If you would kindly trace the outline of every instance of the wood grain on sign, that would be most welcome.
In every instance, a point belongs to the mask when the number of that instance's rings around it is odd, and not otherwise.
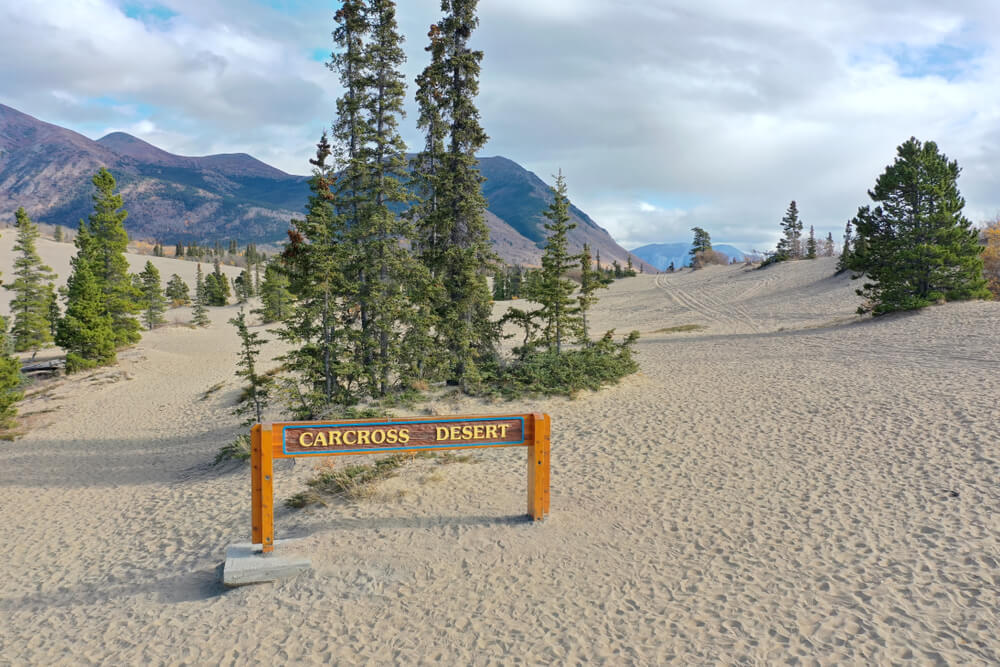
[[[520,417],[498,418],[448,419],[433,421],[397,421],[282,426],[281,446],[284,455],[359,452],[369,453],[415,449],[502,446],[525,444],[524,419]]]

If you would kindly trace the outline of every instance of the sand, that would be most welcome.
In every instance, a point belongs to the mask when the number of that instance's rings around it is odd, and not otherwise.
[[[876,320],[859,320],[850,278],[833,276],[833,259],[823,259],[750,272],[736,266],[622,280],[598,295],[593,331],[638,329],[640,373],[607,390],[578,397],[491,403],[445,398],[423,408],[445,414],[545,411],[553,417],[551,518],[537,525],[524,520],[524,451],[492,450],[475,454],[473,463],[418,462],[378,487],[373,497],[299,510],[278,507],[277,537],[300,537],[314,569],[292,580],[227,590],[219,582],[225,546],[250,538],[249,470],[238,464],[211,465],[217,449],[241,430],[230,412],[239,385],[232,373],[238,341],[227,323],[236,308],[212,309],[213,326],[199,331],[173,325],[149,333],[115,366],[54,383],[23,405],[29,432],[15,443],[0,442],[0,522],[8,536],[0,598],[0,664],[315,664],[720,663],[777,664],[998,663],[1000,657],[1000,447],[996,431],[1000,418],[1000,302],[951,304]],[[277,463],[276,498],[302,490],[315,462]],[[0,242],[0,267],[10,267],[8,232]],[[655,332],[687,323],[706,327],[686,333]]]

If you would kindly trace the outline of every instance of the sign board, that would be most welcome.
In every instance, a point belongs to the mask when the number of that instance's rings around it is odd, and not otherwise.
[[[252,484],[252,542],[261,545],[264,553],[272,552],[274,543],[273,510],[273,460],[282,458],[416,452],[436,450],[522,446],[527,449],[528,515],[535,520],[543,519],[549,509],[549,474],[550,416],[537,414],[486,416],[411,417],[371,420],[354,420],[276,423],[255,425],[252,430],[251,480]]]

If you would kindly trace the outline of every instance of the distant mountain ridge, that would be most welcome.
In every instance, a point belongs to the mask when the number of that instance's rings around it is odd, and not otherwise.
[[[677,243],[669,243],[649,244],[633,249],[631,253],[661,271],[666,270],[672,262],[677,269],[691,264],[690,251],[692,247],[692,242],[679,242]],[[726,244],[713,244],[713,249],[726,255],[731,260],[735,258],[739,261],[744,261],[748,254],[733,246]]]
[[[244,153],[191,157],[172,154],[125,132],[112,132],[96,141],[0,104],[0,223],[13,221],[13,211],[21,205],[35,220],[72,227],[92,212],[90,177],[102,166],[113,172],[129,213],[125,226],[134,239],[157,239],[164,243],[226,241],[280,242],[285,239],[290,219],[302,216],[308,196],[308,177],[288,174]],[[495,252],[508,263],[539,264],[545,236],[543,212],[553,199],[546,183],[513,161],[500,156],[479,158],[479,168],[486,180],[482,189],[489,203],[487,220]],[[570,214],[577,227],[568,235],[573,252],[588,242],[608,265],[613,259],[625,264],[627,252],[584,212],[573,206]]]

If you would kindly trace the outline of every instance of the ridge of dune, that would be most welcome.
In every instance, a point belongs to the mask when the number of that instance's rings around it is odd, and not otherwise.
[[[432,408],[441,414],[547,411],[553,418],[551,516],[538,525],[523,521],[524,451],[502,449],[474,454],[475,462],[442,466],[422,460],[381,485],[375,498],[304,510],[276,509],[277,537],[300,536],[314,570],[275,584],[223,590],[218,573],[226,545],[250,539],[249,471],[243,466],[211,466],[216,450],[241,430],[230,412],[240,385],[233,374],[238,341],[227,321],[237,307],[210,308],[210,328],[162,327],[122,354],[118,365],[58,381],[46,395],[28,399],[21,411],[38,413],[24,438],[0,444],[0,521],[10,535],[0,602],[2,655],[14,664],[98,663],[236,663],[271,660],[299,664],[342,662],[471,664],[483,662],[770,663],[816,659],[852,664],[903,662],[988,663],[1000,662],[1000,448],[996,434],[1000,388],[1000,302],[957,303],[875,320],[855,318],[855,285],[824,258],[750,271],[734,266],[624,279],[599,292],[591,331],[639,329],[639,372],[614,387],[574,399],[524,399],[506,403],[441,398]],[[315,463],[275,466],[276,500],[301,490]],[[175,271],[193,285],[194,262],[131,255],[133,271],[150,258],[166,278]],[[39,240],[39,252],[65,278],[74,246]],[[3,230],[0,263],[8,279],[12,230]],[[662,331],[686,323],[705,327],[687,334]],[[263,352],[271,358],[284,348],[271,340]],[[166,315],[186,322],[187,308]]]

